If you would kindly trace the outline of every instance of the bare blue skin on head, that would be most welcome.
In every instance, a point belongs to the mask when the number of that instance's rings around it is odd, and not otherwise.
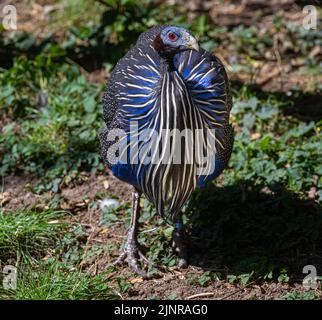
[[[164,45],[165,50],[168,51],[174,50],[174,51],[178,50],[193,49],[197,51],[199,51],[199,46],[197,40],[191,35],[189,31],[180,27],[170,26],[162,30],[160,34],[160,37]]]

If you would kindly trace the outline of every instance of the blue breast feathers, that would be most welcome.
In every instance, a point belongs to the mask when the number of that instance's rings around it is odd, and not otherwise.
[[[152,138],[148,130],[159,132],[160,128],[161,88],[164,82],[164,76],[159,56],[152,47],[144,51],[139,46],[137,55],[127,55],[127,67],[119,71],[123,75],[124,82],[116,83],[119,87],[117,98],[119,102],[122,126],[128,135],[125,139],[129,148],[136,148],[139,140],[136,135],[140,134],[140,148]],[[204,52],[199,52],[188,50],[176,54],[173,60],[174,70],[179,74],[186,86],[189,98],[193,103],[194,107],[198,109],[198,115],[205,128],[215,129],[215,141],[216,147],[222,147],[223,133],[223,124],[227,111],[225,103],[225,80],[221,71],[221,66],[214,61]],[[125,163],[119,162],[112,167],[113,174],[119,178],[135,186],[139,186],[141,178],[146,172],[149,165],[134,163],[129,152]],[[220,159],[215,156],[212,160],[215,164],[214,171],[207,175],[198,176],[197,185],[200,187],[216,177],[222,172],[222,165]],[[136,121],[137,126],[132,133],[133,125]]]

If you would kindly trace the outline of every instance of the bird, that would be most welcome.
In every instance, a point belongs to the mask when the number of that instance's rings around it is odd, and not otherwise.
[[[233,129],[229,118],[232,105],[232,99],[229,81],[223,64],[218,57],[202,48],[193,34],[187,28],[171,25],[162,25],[151,28],[140,34],[136,42],[114,67],[102,98],[103,108],[103,116],[106,126],[99,131],[102,159],[114,176],[132,186],[132,216],[124,248],[115,264],[119,265],[125,263],[136,273],[145,278],[150,277],[145,267],[151,264],[141,251],[137,239],[139,230],[140,198],[143,194],[155,207],[158,214],[167,222],[173,225],[172,248],[178,256],[178,264],[180,268],[188,267],[188,237],[182,219],[182,208],[196,188],[202,188],[220,175],[227,165],[232,152],[234,138]]]

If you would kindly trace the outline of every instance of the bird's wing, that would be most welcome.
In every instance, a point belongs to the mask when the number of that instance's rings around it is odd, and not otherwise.
[[[149,131],[157,130],[159,105],[162,78],[161,74],[160,57],[151,45],[141,44],[139,43],[130,50],[118,63],[113,71],[106,91],[103,99],[104,105],[104,115],[107,125],[107,129],[100,134],[101,140],[101,146],[106,145],[106,136],[111,129],[118,128],[122,129],[127,134],[120,141],[125,144],[120,147],[120,163],[116,166],[109,165],[109,161],[105,161],[112,170],[119,170],[114,174],[123,180],[137,186],[139,177],[136,171],[138,166],[131,166],[137,160],[130,158],[138,154],[134,152],[126,152],[129,150],[137,150],[138,139],[140,139],[140,145],[144,139],[143,134],[149,134]]]

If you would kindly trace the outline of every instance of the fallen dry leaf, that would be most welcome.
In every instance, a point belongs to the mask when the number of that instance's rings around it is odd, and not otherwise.
[[[11,198],[7,192],[3,192],[5,193],[0,193],[0,203],[2,206],[8,203],[9,201],[10,203]]]
[[[139,283],[143,282],[143,278],[139,277],[138,278],[134,278],[130,279],[130,283],[135,284],[135,283]]]
[[[312,186],[309,192],[308,191],[308,196],[309,198],[314,200],[316,196],[317,192],[317,189],[314,185],[313,188]]]
[[[261,134],[259,133],[253,133],[251,136],[251,140],[258,140],[261,136]]]
[[[106,180],[104,180],[103,183],[104,188],[107,189],[109,188],[109,182]]]
[[[78,207],[83,207],[87,205],[86,202],[79,202],[81,203],[76,203],[75,206]]]
[[[109,230],[108,228],[102,228],[100,232],[98,233],[102,234],[106,234]]]
[[[67,210],[71,209],[71,207],[67,202],[63,202],[65,203],[62,203],[60,207],[62,208],[60,209]]]

